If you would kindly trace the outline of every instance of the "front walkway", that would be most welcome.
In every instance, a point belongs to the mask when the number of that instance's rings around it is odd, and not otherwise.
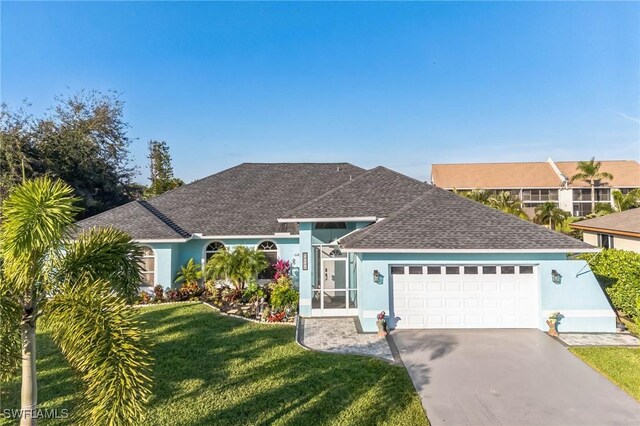
[[[560,333],[558,339],[568,346],[639,346],[639,339],[631,333]]]
[[[336,353],[363,355],[381,358],[393,362],[393,355],[385,338],[369,333],[358,333],[354,317],[341,317],[339,318],[299,318],[298,342],[308,348],[313,350]]]

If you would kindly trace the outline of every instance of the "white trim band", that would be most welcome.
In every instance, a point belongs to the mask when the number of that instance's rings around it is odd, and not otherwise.
[[[405,249],[375,249],[365,248],[361,249],[355,248],[343,248],[340,250],[344,252],[363,253],[493,253],[491,254],[500,253],[576,253],[599,252],[603,249],[594,247],[595,248],[555,249],[413,249],[409,248]]]
[[[317,218],[279,218],[277,221],[280,223],[298,223],[321,222],[349,222],[360,221],[375,222],[378,218],[375,216],[369,216],[367,217],[339,217]]]

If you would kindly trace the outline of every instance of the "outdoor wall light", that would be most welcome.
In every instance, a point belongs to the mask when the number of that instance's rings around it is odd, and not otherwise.
[[[378,282],[380,275],[379,271],[378,270],[374,270],[373,273],[373,279],[375,283],[379,283]]]
[[[558,273],[555,269],[551,271],[551,274],[553,283],[558,285],[561,284],[562,279],[562,275],[559,273]]]

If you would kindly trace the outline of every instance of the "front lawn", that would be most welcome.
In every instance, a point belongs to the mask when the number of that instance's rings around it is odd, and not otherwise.
[[[572,347],[570,350],[588,364],[603,374],[633,397],[640,401],[640,348],[610,347]]]
[[[153,397],[150,402],[149,425],[200,425],[223,424],[227,425],[312,424],[340,425],[363,424],[428,425],[419,399],[404,368],[387,364],[383,361],[362,357],[315,353],[300,348],[294,341],[294,327],[260,325],[222,316],[202,304],[151,306],[140,311],[153,344],[155,384]],[[71,413],[80,400],[77,380],[48,335],[43,332],[38,337],[39,400],[42,408],[69,408]],[[0,400],[3,408],[19,408],[19,382],[2,385]],[[45,424],[73,424],[72,419],[67,419]]]

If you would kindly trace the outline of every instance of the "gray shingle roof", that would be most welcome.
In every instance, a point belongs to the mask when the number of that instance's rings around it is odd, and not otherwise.
[[[199,233],[210,236],[237,235],[272,235],[277,232],[297,233],[297,226],[293,224],[280,224],[276,220],[286,212],[358,176],[365,170],[348,163],[244,163],[173,190],[149,200],[145,211],[139,202],[133,202],[82,221],[78,223],[81,227],[101,225],[112,225],[128,231],[135,239],[174,238],[181,233]],[[172,229],[171,224],[175,225],[181,232]]]
[[[78,222],[79,228],[85,229],[97,226],[113,226],[122,230],[130,234],[133,238],[141,240],[146,239],[179,239],[188,237],[190,235],[169,220],[164,220],[152,211],[146,202],[142,201],[135,201],[112,209],[95,216],[88,218]]]
[[[591,228],[632,233],[640,234],[640,208],[635,208],[625,211],[611,214],[591,219],[575,222],[570,226],[580,229],[587,229]]]
[[[363,217],[386,217],[409,202],[422,195],[431,187],[427,184],[381,166],[378,166],[341,185],[286,213],[281,219],[340,218]]]
[[[438,188],[433,187],[426,194],[418,198],[393,214],[388,218],[343,238],[340,243],[345,249],[440,250],[577,250],[594,249],[589,244],[483,205]]]

